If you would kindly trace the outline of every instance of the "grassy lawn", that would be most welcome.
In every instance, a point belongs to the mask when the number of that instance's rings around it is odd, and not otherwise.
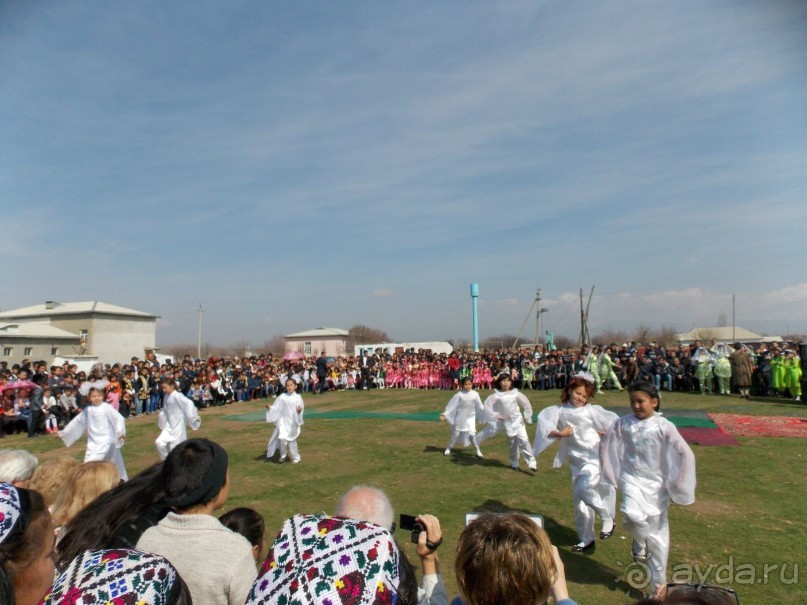
[[[477,460],[469,448],[443,457],[449,427],[436,419],[451,394],[444,391],[387,390],[304,396],[309,416],[298,443],[303,461],[298,465],[264,462],[264,451],[272,427],[261,421],[236,419],[232,417],[262,410],[262,401],[202,410],[203,427],[192,436],[208,437],[224,445],[230,454],[231,492],[227,507],[250,506],[262,512],[267,522],[267,537],[270,542],[286,517],[298,512],[332,512],[339,495],[357,482],[380,486],[390,495],[398,513],[435,513],[442,523],[446,541],[440,552],[449,596],[456,594],[452,550],[463,525],[465,512],[480,510],[517,510],[543,515],[552,541],[561,548],[572,597],[582,604],[628,604],[636,594],[625,579],[631,573],[630,540],[619,525],[614,537],[599,544],[592,555],[574,555],[568,548],[577,541],[573,520],[569,468],[551,469],[553,449],[540,456],[538,474],[509,470],[505,437],[501,434],[484,443],[485,460]],[[697,503],[689,507],[671,506],[670,519],[672,544],[668,572],[696,579],[699,572],[711,583],[733,581],[743,604],[807,603],[806,515],[807,489],[803,471],[807,450],[805,438],[739,438],[742,447],[693,447],[698,463]],[[745,414],[807,416],[807,407],[794,402],[752,401],[725,397],[672,394],[664,396],[664,409],[697,410]],[[129,420],[124,456],[130,476],[157,460],[153,442],[158,433],[155,415]],[[46,459],[60,454],[83,458],[83,441],[67,450],[58,439],[13,437],[2,440],[2,447],[25,447]],[[356,411],[413,414],[431,412],[435,421],[386,418],[317,418],[315,413]],[[557,402],[558,392],[526,392],[536,411]],[[595,400],[605,406],[627,406],[627,395],[609,391]],[[413,561],[417,558],[404,533],[398,536]],[[532,440],[534,427],[527,428]]]

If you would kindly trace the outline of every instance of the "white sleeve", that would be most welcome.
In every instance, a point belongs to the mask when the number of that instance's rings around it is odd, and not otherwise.
[[[274,401],[271,407],[266,410],[266,423],[276,423],[280,419],[282,412],[282,403],[284,395],[281,395]]]
[[[484,423],[492,424],[496,424],[498,420],[498,413],[495,409],[495,403],[497,402],[497,398],[495,394],[492,394],[485,399],[482,408],[482,417]]]
[[[421,587],[418,590],[418,605],[447,605],[448,601],[446,589],[440,574],[428,574],[423,576]]]
[[[549,437],[549,433],[557,429],[560,416],[560,405],[553,405],[542,410],[538,415],[538,422],[533,447],[533,452],[536,457],[551,445],[556,442],[556,439]]]
[[[196,430],[200,427],[202,422],[197,409],[192,400],[179,393],[180,401],[186,421],[192,430]]]
[[[689,505],[695,502],[696,474],[696,461],[692,451],[673,423],[667,422],[665,426],[665,443],[664,456],[662,460],[665,485],[671,500],[679,505]]]
[[[533,413],[531,405],[527,397],[523,393],[517,392],[516,399],[523,409],[523,415],[524,419],[527,424],[532,424],[532,415]]]
[[[67,424],[67,426],[62,430],[58,432],[59,437],[61,438],[67,447],[69,447],[85,433],[87,424],[86,412],[82,412]]]
[[[459,392],[451,398],[447,404],[443,414],[448,423],[453,425],[457,409],[459,404],[460,398]]]
[[[114,429],[116,447],[120,448],[124,445],[126,434],[125,418],[116,410],[112,406],[108,406],[107,414]]]
[[[623,453],[624,445],[622,441],[622,422],[616,421],[612,426],[600,442],[600,455],[601,483],[607,485],[617,488],[621,471],[621,462]]]
[[[601,406],[592,404],[591,407],[593,419],[597,432],[606,433],[617,420],[618,422],[619,416],[613,412],[607,410]]]
[[[300,426],[304,424],[304,402],[301,396],[298,395],[296,399],[294,411],[295,417],[295,423]],[[301,408],[299,412],[297,412],[296,407],[298,406]]]

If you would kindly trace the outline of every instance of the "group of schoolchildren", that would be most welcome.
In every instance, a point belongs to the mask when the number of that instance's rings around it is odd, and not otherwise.
[[[693,504],[696,480],[694,455],[674,425],[660,415],[660,396],[658,388],[650,381],[633,382],[628,388],[631,413],[621,418],[600,406],[592,404],[597,382],[592,374],[584,372],[572,376],[563,389],[560,403],[546,408],[538,414],[538,425],[533,443],[529,442],[525,424],[532,424],[532,408],[526,396],[514,387],[510,372],[503,372],[495,380],[493,393],[482,402],[470,378],[463,379],[460,392],[452,397],[440,417],[451,425],[451,435],[444,455],[449,456],[455,444],[474,445],[477,457],[482,458],[481,443],[499,432],[504,432],[508,438],[510,467],[517,471],[522,457],[531,471],[537,471],[536,457],[555,443],[559,444],[552,467],[559,467],[568,462],[571,469],[574,519],[579,541],[570,550],[588,554],[595,548],[595,518],[600,517],[602,527],[598,537],[603,541],[613,536],[616,516],[616,489],[622,492],[620,511],[624,514],[625,525],[633,537],[632,556],[636,562],[646,565],[653,585],[659,591],[666,585],[666,569],[669,550],[669,531],[667,513],[670,501],[684,505]],[[476,421],[486,424],[481,432],[476,432]]]

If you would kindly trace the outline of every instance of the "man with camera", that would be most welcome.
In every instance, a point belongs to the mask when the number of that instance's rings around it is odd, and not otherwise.
[[[421,585],[417,590],[417,605],[447,605],[448,601],[446,589],[440,574],[439,559],[436,552],[442,541],[442,534],[439,521],[434,515],[425,514],[415,517],[401,515],[401,529],[411,530],[411,541],[417,545],[416,551],[421,561],[421,569],[423,577]],[[372,523],[394,531],[395,527],[393,506],[382,490],[368,486],[360,485],[352,488],[340,498],[334,515]],[[402,550],[401,555],[405,557]]]

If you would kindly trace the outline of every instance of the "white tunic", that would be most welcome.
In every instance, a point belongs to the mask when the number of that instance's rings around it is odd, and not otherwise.
[[[268,445],[267,456],[271,457],[278,445],[278,440],[289,442],[295,440],[299,437],[304,420],[304,405],[302,397],[296,392],[292,394],[284,393],[277,397],[272,406],[266,412],[266,422],[275,423],[276,427]],[[298,414],[297,410],[298,407],[302,408]]]
[[[118,468],[122,480],[128,480],[120,450],[125,440],[126,433],[125,420],[112,406],[102,401],[99,405],[89,405],[62,430],[58,433],[68,448],[86,432],[87,436],[87,446],[84,461],[105,461],[114,463]]]
[[[201,419],[193,402],[182,394],[182,392],[176,390],[163,399],[163,406],[158,419],[158,426],[163,430],[159,436],[158,441],[175,446],[187,439],[186,422],[192,430],[197,430],[201,425]]]
[[[694,454],[673,424],[657,414],[642,420],[632,414],[623,417],[613,425],[601,442],[600,453],[603,484],[620,488],[623,498],[620,509],[625,515],[624,521],[634,540],[634,552],[646,551],[647,566],[653,586],[658,587],[665,583],[670,540],[667,509],[671,500],[679,504],[686,505],[693,503],[696,481]]]
[[[656,414],[642,421],[631,413],[619,419],[603,438],[600,447],[600,456],[603,482],[621,490],[624,498],[632,500],[647,515],[653,516],[668,508],[669,500],[682,505],[692,504],[695,500],[696,475],[694,454],[676,428],[670,421]]]
[[[605,409],[601,406],[589,404],[579,407],[575,407],[568,403],[547,407],[539,413],[533,451],[536,456],[558,440],[549,436],[550,432],[569,427],[574,428],[571,436],[560,439],[560,446],[552,466],[557,469],[568,459],[573,477],[587,464],[599,465],[599,457],[600,433],[606,433],[618,418],[616,414]]]
[[[452,425],[454,431],[461,433],[467,433],[474,434],[476,431],[476,420],[478,416],[483,423],[484,417],[483,405],[480,396],[476,391],[471,390],[467,392],[461,390],[451,398],[448,403],[443,414],[447,422]]]
[[[508,437],[517,437],[525,428],[525,421],[531,424],[532,409],[529,400],[515,388],[505,392],[496,390],[484,401],[484,415],[487,422],[493,426],[500,422]],[[523,408],[523,417],[519,407]]]

